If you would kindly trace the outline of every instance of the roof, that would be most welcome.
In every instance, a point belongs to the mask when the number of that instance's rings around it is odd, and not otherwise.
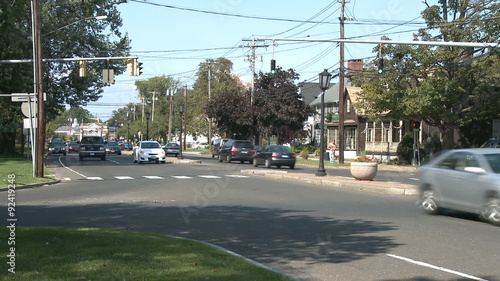
[[[335,83],[331,85],[329,89],[325,92],[324,103],[337,103],[339,100],[339,83]],[[313,100],[309,104],[312,106],[316,106],[321,104],[321,97],[320,95],[321,91],[319,88],[319,84],[315,83],[317,90],[316,95]],[[344,88],[351,87],[352,83],[347,79],[349,78],[344,78]]]

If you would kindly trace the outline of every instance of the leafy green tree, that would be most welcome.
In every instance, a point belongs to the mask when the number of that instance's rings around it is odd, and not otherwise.
[[[299,79],[299,75],[292,69],[286,71],[278,67],[275,74],[260,72],[255,81],[255,99],[252,110],[256,119],[256,128],[255,132],[269,136],[276,135],[280,143],[285,143],[290,142],[298,135],[303,133],[304,123],[310,115],[314,114],[314,109],[303,101],[298,90],[298,86],[295,82]]]
[[[244,97],[245,87],[237,76],[232,73],[233,62],[225,58],[219,58],[217,59],[208,59],[204,62],[200,63],[197,74],[197,78],[189,95],[189,99],[188,123],[188,132],[194,136],[208,136],[208,128],[209,116],[212,116],[217,126],[213,126],[213,134],[218,134],[224,136],[232,136],[233,133],[240,132],[232,125],[223,125],[214,113],[219,109],[208,109],[209,97],[209,89],[208,87],[210,79],[210,94],[211,104],[220,102],[229,99],[240,104],[240,99],[249,99]],[[223,108],[230,110],[230,104],[225,105],[219,104]],[[222,115],[227,116],[228,112],[220,112]],[[226,97],[220,95],[229,95]]]
[[[499,54],[498,49],[472,48],[468,47],[414,46],[390,44],[381,47],[384,58],[384,74],[378,76],[371,74],[362,76],[363,95],[364,99],[363,105],[374,118],[388,112],[392,118],[422,120],[428,124],[438,128],[443,138],[443,148],[454,148],[454,132],[456,128],[464,128],[473,121],[490,119],[499,114],[499,86],[498,82]],[[421,40],[479,42],[497,42],[500,35],[500,29],[497,23],[500,16],[500,4],[496,1],[440,0],[438,5],[428,5],[422,14],[427,23],[427,28],[421,29],[415,36],[415,40]],[[379,53],[379,47],[375,47],[374,52]]]
[[[42,15],[41,37],[42,41],[42,57],[46,59],[107,57],[128,55],[130,42],[127,36],[120,33],[119,28],[122,24],[120,15],[116,8],[117,1],[112,0],[68,1],[41,0],[40,4]],[[116,75],[122,73],[125,69],[125,61],[108,60],[110,61],[88,61],[87,77],[79,77],[79,68],[78,61],[49,61],[43,63],[44,90],[47,94],[45,105],[47,122],[51,120],[64,110],[65,104],[74,107],[85,105],[90,101],[95,101],[100,97],[103,87],[108,85],[102,82],[102,68],[113,68]],[[31,10],[29,1],[0,1],[0,37],[0,59],[6,60],[32,59],[32,49]],[[31,63],[5,63],[0,65],[0,93],[25,92],[33,92],[33,67]],[[22,117],[18,104],[13,104],[8,98],[0,98],[0,154],[6,151],[13,151],[15,135]],[[107,20],[97,20],[95,16],[107,16]]]

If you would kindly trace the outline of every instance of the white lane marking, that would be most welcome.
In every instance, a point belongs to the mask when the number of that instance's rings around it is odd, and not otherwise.
[[[223,177],[211,175],[198,175],[198,177],[212,179],[219,179]]]
[[[104,180],[100,177],[86,177],[87,180]]]
[[[249,178],[249,176],[241,175],[226,175],[226,177],[237,178]]]
[[[151,179],[165,179],[163,177],[157,176],[143,176],[144,178]]]
[[[116,164],[120,164],[120,162],[106,158],[106,160]]]
[[[59,159],[58,159],[60,164],[66,169],[67,169],[72,172],[82,177],[87,178],[86,176],[70,168],[63,164],[61,160],[61,156],[60,155]]]
[[[473,276],[453,270],[437,266],[422,262],[403,257],[395,255],[389,254],[387,254],[388,256],[405,261],[411,263],[421,266],[427,267],[438,270],[446,272],[453,274],[473,280],[485,281],[489,281],[488,280]]]
[[[172,176],[172,178],[181,179],[191,179],[194,177],[184,176]]]
[[[124,180],[129,179],[135,179],[133,177],[127,176],[115,176],[116,179]]]

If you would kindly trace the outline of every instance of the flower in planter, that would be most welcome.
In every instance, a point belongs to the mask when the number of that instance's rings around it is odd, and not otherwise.
[[[366,154],[362,153],[360,156],[353,160],[353,162],[376,162],[376,160],[373,156],[372,158],[366,156]]]

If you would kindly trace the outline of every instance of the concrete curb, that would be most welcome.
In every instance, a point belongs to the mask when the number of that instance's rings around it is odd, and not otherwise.
[[[359,181],[351,178],[330,176],[322,177],[318,177],[314,175],[302,173],[289,173],[286,171],[270,171],[249,169],[247,170],[241,170],[241,174],[263,176],[274,179],[279,179],[304,182],[304,183],[335,187],[346,188],[352,190],[364,191],[382,194],[397,195],[417,195],[418,191],[417,187],[412,185],[393,182],[371,181]]]
[[[16,186],[15,190],[18,190],[32,188],[40,187],[48,185],[52,185],[57,184],[61,182],[61,180],[55,180],[53,181],[40,183],[23,185]],[[0,187],[0,192],[3,192],[8,191],[9,188],[7,187],[2,187],[1,189]]]

